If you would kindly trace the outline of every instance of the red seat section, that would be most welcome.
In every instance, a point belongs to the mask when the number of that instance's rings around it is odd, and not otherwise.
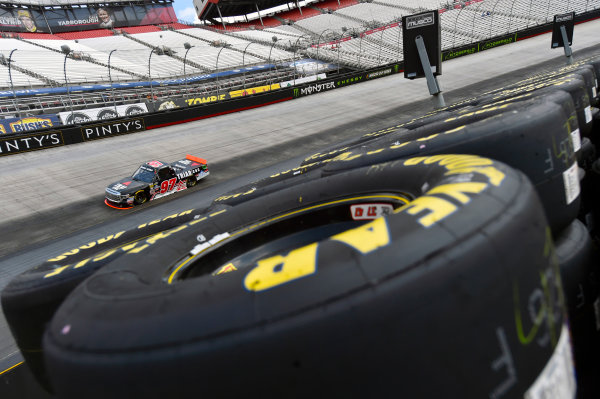
[[[177,30],[193,28],[193,26],[185,25],[187,24],[177,23],[170,23],[168,24],[161,24],[161,26],[168,27],[170,27]]]
[[[297,9],[285,12],[278,14],[281,19],[285,19],[295,21],[315,16],[321,14],[321,12],[317,10],[310,8],[302,8],[301,10]]]
[[[359,2],[355,0],[340,0],[338,5],[338,0],[326,0],[326,1],[319,3],[312,4],[317,8],[335,10],[347,7],[354,5],[359,4]]]
[[[119,28],[120,30],[130,34],[153,32],[161,31],[161,30],[158,26],[150,25],[147,25],[143,26],[127,27]]]
[[[60,40],[63,38],[47,33],[38,33],[22,32],[21,32],[14,34],[19,36],[24,39],[47,39]]]
[[[107,29],[99,29],[95,30],[82,31],[59,33],[54,35],[61,39],[71,40],[80,39],[111,36],[115,34],[112,31]]]

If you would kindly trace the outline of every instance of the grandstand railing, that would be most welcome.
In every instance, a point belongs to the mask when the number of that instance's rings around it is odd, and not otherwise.
[[[4,97],[0,96],[0,116],[30,115],[96,107],[108,104],[121,104],[166,98],[186,98],[200,95],[211,96],[229,90],[244,90],[250,86],[272,85],[276,81],[291,81],[322,72],[319,67],[306,71],[292,63],[309,57],[328,64],[330,72],[368,69],[402,61],[402,37],[401,16],[415,12],[414,1],[406,1],[406,6],[396,6],[391,19],[385,19],[381,7],[393,7],[385,0],[374,0],[379,19],[348,12],[328,11],[323,22],[327,26],[319,31],[313,31],[315,25],[293,23],[265,29],[227,32],[217,28],[185,26],[180,32],[172,26],[151,32],[110,37],[126,48],[112,49],[110,40],[81,39],[73,40],[0,39],[0,87],[6,88]],[[546,0],[473,0],[447,4],[438,2],[442,26],[442,50],[450,50],[550,23],[556,14],[574,11],[580,15],[600,10],[600,2],[590,0],[572,0],[561,2]],[[67,88],[67,93],[49,96],[15,95],[19,89],[32,89],[38,87]],[[69,87],[108,83],[110,90],[91,92],[73,92]],[[209,73],[238,70],[245,71],[228,77],[205,78]],[[247,73],[244,67],[268,65],[263,71]],[[60,50],[64,42],[75,50],[67,55]],[[134,87],[121,88],[124,83],[135,83]]]

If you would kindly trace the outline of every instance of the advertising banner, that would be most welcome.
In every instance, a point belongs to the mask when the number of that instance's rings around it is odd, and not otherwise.
[[[281,85],[279,83],[275,83],[270,85],[251,87],[245,89],[233,91],[210,95],[184,99],[188,106],[191,106],[215,102],[240,97],[250,96],[256,94],[267,92],[273,90],[281,89]]]
[[[222,101],[230,98],[229,93],[219,93],[217,97],[217,94],[204,96],[189,98],[185,100],[188,106],[191,106]]]
[[[517,33],[503,36],[498,37],[478,43],[479,51],[483,51],[494,48],[504,45],[514,43],[517,41]]]
[[[19,118],[12,118],[0,120],[0,134],[21,133],[42,129],[53,127],[61,124],[57,114],[43,114],[39,115]]]
[[[307,83],[318,80],[324,79],[326,78],[326,74],[322,73],[322,74],[315,75],[294,79],[296,80],[285,81],[281,83],[281,87],[290,87],[296,85]]]
[[[53,8],[48,7],[42,8],[27,7],[19,8],[0,7],[0,30],[6,31],[55,33],[96,29],[108,29],[120,27],[177,22],[177,18],[171,5],[157,4],[131,4],[127,5],[115,5],[97,6],[91,5],[74,8],[67,7]]]
[[[334,89],[337,87],[335,81],[328,81],[330,82],[312,84],[304,87],[298,88],[293,88],[293,97],[296,98],[302,97]]]
[[[113,136],[143,131],[146,129],[143,118],[134,118],[132,119],[127,119],[91,125],[86,125],[80,128],[83,141],[88,141]]]
[[[42,134],[21,135],[9,137],[4,137],[0,136],[0,156],[20,153],[30,151],[48,148],[65,145],[64,139],[61,131],[49,131]]]
[[[257,94],[269,91],[274,90],[280,89],[281,87],[279,83],[273,83],[275,84],[260,86],[252,87],[240,90],[230,91],[229,94],[230,98],[234,98]]]
[[[285,63],[282,65],[292,68],[296,69],[297,73],[307,75],[313,74],[330,70],[337,70],[338,66],[334,64],[327,63],[322,61],[308,58],[308,59],[297,60],[297,61]]]
[[[430,65],[424,68],[430,67],[434,76],[442,75],[441,46],[441,27],[439,19],[439,15],[437,11],[427,11],[418,14],[403,16],[402,23],[403,41],[404,73],[405,78],[410,79],[421,78],[425,77],[425,72],[418,52],[417,39],[422,40],[424,46],[429,60]]]
[[[58,115],[64,125],[69,125],[102,120],[113,119],[119,117],[128,117],[146,113],[148,113],[148,109],[145,103],[135,103],[137,104],[118,105],[115,112],[115,107],[107,107],[70,111],[60,112]]]
[[[565,43],[564,43],[561,30],[561,26],[564,26],[567,37],[570,46],[572,45],[573,39],[575,16],[575,11],[563,14],[556,15],[554,16],[552,36],[551,44],[551,48],[565,47]]]
[[[175,99],[166,98],[164,99],[161,99],[154,102],[147,100],[145,103],[149,112],[154,112],[186,107],[189,106],[185,99],[179,98],[173,98]]]

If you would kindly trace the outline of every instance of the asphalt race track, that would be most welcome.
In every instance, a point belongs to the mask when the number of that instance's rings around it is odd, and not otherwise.
[[[0,290],[15,276],[57,254],[112,232],[122,230],[184,210],[206,206],[217,196],[238,186],[299,164],[303,157],[327,145],[397,124],[399,120],[423,114],[433,108],[424,80],[410,81],[395,75],[271,106],[114,138],[0,158],[0,180],[5,188],[0,193]],[[447,104],[452,103],[539,73],[566,65],[562,49],[550,50],[550,34],[545,34],[524,41],[446,62],[440,80]],[[170,162],[184,157],[186,153],[206,158],[209,163],[210,176],[193,189],[131,210],[113,210],[103,204],[104,188],[111,182],[132,173],[140,163],[154,158]],[[600,53],[600,20],[576,25],[573,46],[575,60]],[[0,315],[0,372],[16,365],[22,360],[4,320]]]

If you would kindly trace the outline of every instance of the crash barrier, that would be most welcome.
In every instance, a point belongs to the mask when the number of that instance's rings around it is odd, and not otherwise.
[[[551,237],[535,191],[524,175],[498,162],[474,156],[449,155],[444,159],[423,157],[370,166],[319,179],[228,208],[217,215],[185,223],[160,240],[140,242],[140,251],[124,254],[77,287],[59,308],[44,336],[44,351],[52,383],[59,397],[163,397],[169,395],[196,397],[199,385],[207,396],[231,396],[243,393],[254,380],[268,374],[270,382],[260,388],[264,396],[306,397],[317,390],[325,395],[382,396],[393,391],[405,396],[434,397],[442,395],[467,396],[516,397],[542,389],[536,381],[548,365],[563,372],[557,383],[563,389],[575,390],[558,265],[554,260]],[[361,220],[353,210],[375,203],[385,205],[382,218]],[[537,320],[527,306],[542,289],[546,294]],[[503,384],[507,355],[511,360],[512,381]],[[285,240],[279,239],[283,230],[289,233]],[[476,380],[468,370],[478,369]]]
[[[23,135],[0,135],[0,156],[14,154],[72,144],[123,134],[134,133],[175,124],[182,123],[271,104],[322,92],[372,79],[403,72],[403,61],[375,68],[362,72],[330,77],[319,81],[302,84],[291,88],[287,87],[266,93],[246,95],[241,90],[238,97],[232,96],[226,91],[212,95],[187,100],[188,109],[181,101],[165,99],[158,105],[151,103],[145,105],[155,113],[132,118],[118,119],[102,122],[83,123],[73,127],[61,127],[54,125],[52,129],[40,130]],[[553,24],[547,23],[511,34],[506,37],[496,38],[475,43],[468,46],[442,51],[442,59],[446,60],[497,47],[551,31]],[[600,9],[576,15],[576,22],[581,23],[600,17]],[[84,121],[89,118],[74,118],[70,119]],[[70,113],[66,112],[63,117],[68,118]],[[165,110],[161,112],[161,105]]]

